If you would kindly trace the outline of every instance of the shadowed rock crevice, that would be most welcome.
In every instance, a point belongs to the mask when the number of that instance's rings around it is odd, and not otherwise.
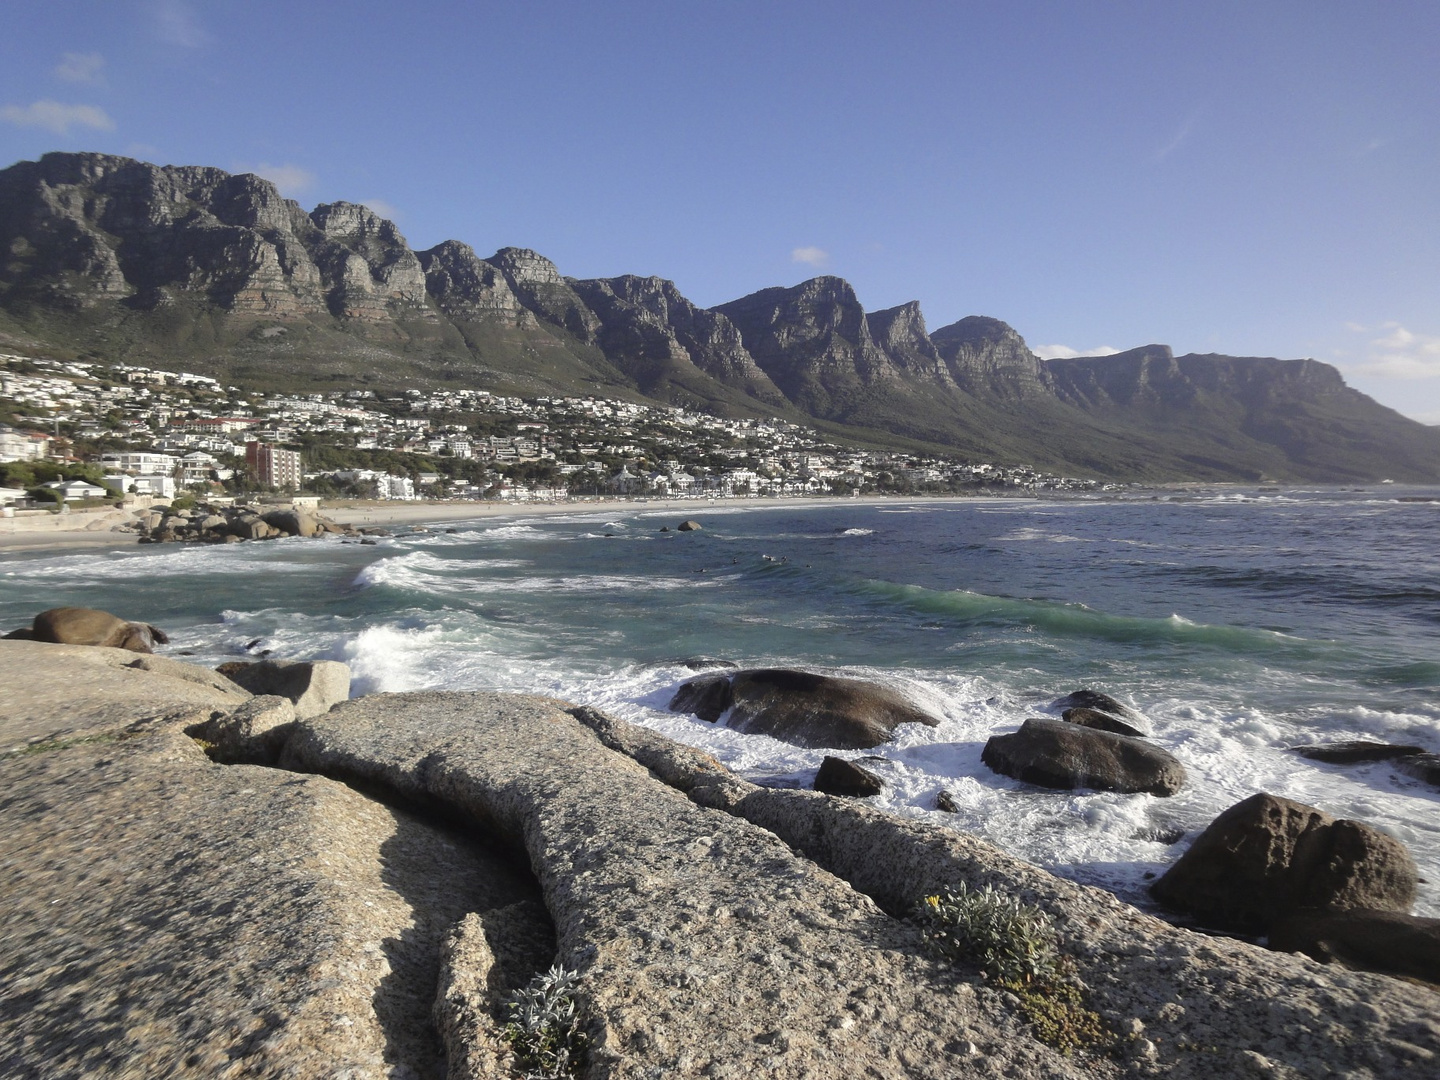
[[[382,881],[412,909],[412,926],[380,943],[390,971],[376,986],[372,1004],[385,1038],[385,1059],[398,1076],[454,1077],[484,1075],[504,1058],[497,1037],[503,999],[556,961],[555,928],[521,847],[494,843],[485,824],[446,801],[415,791],[401,792],[391,785],[359,773],[337,770],[326,778],[391,811],[397,823],[396,832],[378,848]],[[291,703],[280,697],[255,697],[231,713],[185,729],[218,765],[260,764],[282,773],[308,774],[313,770],[281,768],[279,761],[297,728]],[[433,760],[420,762],[422,774],[432,768]]]

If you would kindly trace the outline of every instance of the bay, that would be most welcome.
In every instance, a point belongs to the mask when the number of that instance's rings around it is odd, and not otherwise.
[[[37,610],[69,604],[98,607],[163,626],[173,637],[168,651],[207,666],[268,651],[277,658],[341,658],[353,667],[356,693],[432,688],[530,691],[595,705],[703,748],[757,782],[807,786],[823,755],[667,712],[670,695],[693,672],[678,661],[704,655],[747,665],[789,665],[879,680],[903,689],[941,721],[935,728],[907,726],[867,764],[888,781],[880,806],[978,834],[1051,870],[1146,904],[1145,887],[1220,810],[1261,789],[1385,828],[1412,848],[1426,880],[1416,913],[1440,917],[1440,794],[1382,763],[1330,767],[1298,757],[1289,746],[1359,737],[1440,748],[1440,557],[1434,541],[1440,506],[1437,489],[1265,488],[1134,494],[1108,499],[991,499],[662,507],[616,514],[596,506],[556,515],[463,521],[367,546],[331,539],[201,547],[161,545],[102,551],[0,555],[0,626],[25,625]],[[1049,710],[1053,699],[1081,686],[1103,690],[1140,709],[1191,776],[1177,797],[1046,791],[992,774],[979,760],[985,740]],[[939,790],[950,791],[958,813],[930,809]],[[701,521],[700,532],[672,531],[687,516]]]

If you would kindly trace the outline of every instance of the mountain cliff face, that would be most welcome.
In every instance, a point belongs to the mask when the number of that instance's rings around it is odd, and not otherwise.
[[[1047,373],[1042,361],[1029,350],[1022,337],[1012,328],[1000,320],[979,316],[971,316],[937,330],[931,339],[957,385],[972,393],[992,393],[1007,397],[1019,397],[1043,392],[1048,389]]]
[[[1440,432],[1407,420],[1347,387],[1335,369],[1317,362],[1174,354],[1156,344],[1113,356],[1040,361],[1013,327],[973,315],[929,334],[916,302],[866,314],[849,283],[830,276],[757,292],[706,311],[686,299],[673,283],[651,275],[576,281],[534,250],[505,248],[486,259],[454,239],[415,253],[395,225],[361,205],[337,201],[307,212],[260,177],[201,167],[160,167],[112,155],[56,153],[0,171],[0,345],[181,368],[266,386],[408,386],[458,383],[513,393],[587,393],[675,403],[732,415],[778,415],[879,441],[904,437],[985,460],[1033,464],[1061,471],[1144,479],[1440,479]]]
[[[871,337],[864,311],[847,281],[824,275],[790,288],[770,288],[713,309],[737,325],[745,347],[790,401],[809,414],[830,419],[848,419],[862,404],[867,391],[894,380],[899,372]]]
[[[745,348],[738,328],[722,314],[698,308],[681,294],[673,283],[656,277],[623,276],[618,278],[571,281],[572,287],[600,321],[600,345],[610,361],[635,377],[642,390],[652,394],[668,381],[683,387],[694,382],[693,371],[775,407],[784,407],[789,403],[767,374],[762,371]]]

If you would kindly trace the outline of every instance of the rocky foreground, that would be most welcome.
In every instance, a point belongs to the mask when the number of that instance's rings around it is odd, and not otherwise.
[[[1174,927],[1093,889],[1055,878],[960,832],[889,816],[841,797],[748,785],[702,754],[584,707],[538,697],[445,692],[366,696],[301,719],[287,698],[255,697],[218,673],[134,651],[0,640],[0,867],[0,1074],[13,1077],[497,1077],[519,1075],[501,1032],[501,998],[556,961],[578,971],[590,1077],[1230,1077],[1416,1077],[1440,1068],[1440,992],[1427,984],[1362,973]],[[933,960],[908,914],[919,897],[964,883],[1020,895],[1048,912],[1109,1036],[1090,1051],[1065,1056],[1038,1038],[1013,997],[971,971]]]

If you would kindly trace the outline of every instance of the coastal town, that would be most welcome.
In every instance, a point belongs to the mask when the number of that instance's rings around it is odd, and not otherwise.
[[[602,496],[680,498],[971,493],[1109,489],[1099,481],[1046,475],[1031,468],[838,445],[812,429],[779,419],[725,418],[681,409],[590,397],[508,397],[474,389],[388,392],[357,390],[284,394],[241,390],[205,376],[99,361],[73,361],[0,354],[0,464],[13,463],[0,482],[0,505],[28,507],[133,494],[168,500],[191,494],[213,497],[258,490],[301,491],[333,498],[549,501]]]

